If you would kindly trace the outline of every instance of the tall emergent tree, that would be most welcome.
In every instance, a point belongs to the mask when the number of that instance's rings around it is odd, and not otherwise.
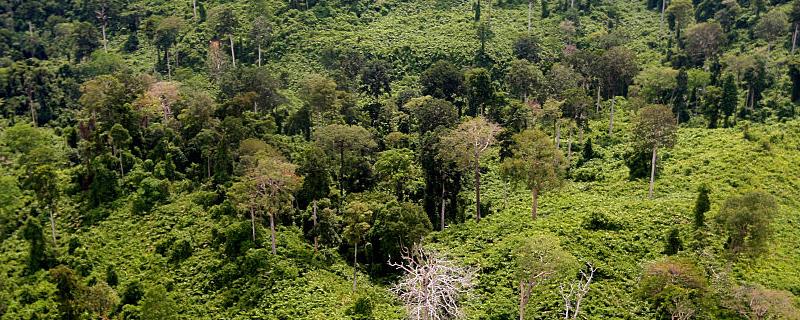
[[[524,184],[531,192],[532,202],[531,215],[534,220],[537,216],[538,197],[541,192],[561,185],[565,163],[560,150],[556,149],[550,137],[538,130],[529,129],[513,136],[514,144],[512,148],[513,157],[505,159],[501,167],[504,175],[510,180]]]
[[[669,107],[662,105],[651,105],[641,109],[635,121],[633,130],[640,147],[652,150],[651,170],[649,192],[648,197],[653,198],[655,174],[656,170],[657,152],[659,148],[671,147],[675,144],[677,137],[677,129],[676,120],[672,112]]]
[[[249,34],[252,41],[256,44],[257,48],[257,65],[260,67],[262,64],[262,51],[263,47],[268,45],[271,38],[272,28],[271,24],[268,19],[264,16],[258,16],[253,20],[251,29]]]
[[[344,198],[344,178],[348,172],[347,163],[352,164],[353,160],[357,158],[363,158],[369,151],[377,146],[370,133],[365,128],[354,125],[348,125],[332,124],[315,130],[314,137],[316,143],[326,154],[331,159],[337,160],[339,163],[338,169],[334,167],[334,171],[337,178],[340,195],[340,203]]]
[[[478,116],[462,123],[455,129],[441,139],[439,146],[439,157],[447,162],[453,163],[462,171],[470,169],[474,170],[474,179],[476,210],[476,221],[479,222],[481,217],[480,206],[480,161],[486,155],[488,150],[496,141],[495,137],[501,130],[501,126],[486,120],[483,116]]]
[[[232,66],[236,68],[236,63],[234,43],[234,33],[238,26],[238,21],[235,13],[231,7],[227,5],[222,5],[212,9],[209,15],[209,25],[212,30],[212,32],[221,37],[226,35],[229,37],[230,45]]]
[[[358,246],[364,239],[364,238],[371,227],[370,222],[372,218],[372,212],[366,203],[359,201],[355,201],[348,204],[344,211],[344,226],[343,235],[354,248],[353,269],[353,285],[352,289],[354,293],[357,286],[357,268]]]
[[[255,223],[257,211],[263,207],[270,219],[271,241],[271,252],[276,255],[276,243],[275,216],[281,211],[291,207],[294,193],[302,183],[302,179],[295,173],[296,166],[288,162],[268,145],[264,144],[264,150],[257,151],[247,162],[248,167],[245,176],[239,181],[235,183],[232,187],[234,197],[243,209],[249,210],[251,217],[252,236],[255,241]]]

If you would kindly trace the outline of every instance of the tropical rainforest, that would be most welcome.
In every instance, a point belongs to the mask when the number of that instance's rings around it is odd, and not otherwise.
[[[0,0],[0,319],[629,319],[800,319],[800,58],[796,55],[800,25],[800,0]]]

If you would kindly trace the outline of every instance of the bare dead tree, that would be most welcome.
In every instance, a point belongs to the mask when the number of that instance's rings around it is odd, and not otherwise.
[[[389,261],[389,265],[403,271],[405,276],[391,289],[405,305],[409,319],[420,320],[434,320],[460,318],[464,316],[458,301],[472,288],[475,271],[470,268],[461,267],[431,251],[427,250],[416,244],[411,250],[404,249],[399,263]]]
[[[597,269],[590,263],[586,262],[586,270],[581,270],[580,273],[581,279],[572,281],[566,287],[563,283],[559,287],[564,302],[565,312],[565,319],[578,319],[581,303],[584,298],[589,291],[593,276]]]

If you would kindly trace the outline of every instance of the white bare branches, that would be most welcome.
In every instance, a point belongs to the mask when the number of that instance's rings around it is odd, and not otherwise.
[[[561,284],[559,287],[564,302],[565,312],[565,319],[577,319],[580,312],[581,303],[588,292],[596,269],[591,263],[587,262],[586,265],[587,269],[580,271],[581,279],[570,282],[568,286]]]
[[[471,289],[475,273],[472,269],[458,266],[452,262],[440,256],[435,252],[427,251],[420,246],[415,246],[410,250],[404,249],[401,262],[397,263],[389,261],[389,265],[403,271],[404,277],[390,290],[396,294],[406,307],[409,319],[420,320],[434,320],[460,318],[464,316],[459,304],[459,299]]]

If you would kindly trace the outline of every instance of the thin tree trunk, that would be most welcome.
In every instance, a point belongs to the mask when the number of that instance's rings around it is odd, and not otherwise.
[[[236,65],[236,62],[234,44],[234,38],[233,34],[230,34],[229,37],[231,49],[231,51],[232,65],[235,69]]]
[[[600,85],[598,84],[596,91],[596,112],[599,113],[601,105],[601,104]]]
[[[648,197],[652,199],[653,198],[654,186],[654,181],[656,170],[657,151],[657,147],[654,146],[652,152],[651,168],[651,172],[649,188],[649,193]]]
[[[275,255],[276,253],[276,234],[274,220],[274,215],[275,214],[271,213],[269,215],[270,219],[271,237],[271,244],[272,254]]]
[[[55,216],[54,209],[50,209],[50,215],[51,233],[54,246],[56,243],[56,237],[55,220]]]
[[[561,136],[560,127],[560,123],[558,119],[556,119],[556,148],[559,149],[560,149]]]
[[[318,251],[318,234],[315,232],[319,231],[315,229],[317,229],[317,201],[313,199],[312,219],[313,223],[313,227],[315,231],[314,242],[314,252],[317,253]]]
[[[168,72],[168,79],[171,79],[171,66],[169,58],[169,48],[165,49],[165,58],[167,66]]]
[[[519,314],[519,320],[524,320],[525,311],[527,303],[525,292],[524,280],[520,280],[519,290],[520,290]]]
[[[446,195],[445,184],[443,180],[442,185],[441,201],[440,220],[440,230],[444,230],[445,224],[445,202],[446,204],[445,193]]]
[[[610,117],[609,128],[608,132],[609,136],[612,136],[613,131],[614,117],[614,113],[615,99],[612,98],[611,100],[610,111]]]
[[[661,30],[663,29],[664,15],[666,7],[666,1],[668,0],[662,0],[662,6],[660,16],[660,21],[659,30]]]
[[[532,210],[531,208],[532,219],[535,220],[538,216],[538,196],[539,190],[535,188],[534,188],[531,195],[532,197]]]
[[[121,150],[117,150],[118,155],[119,159],[120,166],[121,176],[124,177],[124,173],[123,156]]]
[[[107,53],[108,51],[107,43],[108,44],[106,33],[106,24],[105,22],[101,24],[101,29],[103,40],[104,51]]]
[[[796,23],[795,22],[795,26],[792,38],[792,45],[791,54],[794,54],[796,48],[797,38],[800,26],[800,24]]]
[[[207,158],[207,178],[209,178],[210,180],[211,174],[211,159],[210,154]]]
[[[527,31],[529,32],[531,31],[532,21],[532,11],[533,1],[535,0],[529,0],[528,3],[528,18]]]
[[[476,208],[476,222],[480,222],[481,216],[480,205],[481,207],[480,194],[480,170],[479,165],[476,161],[475,169],[474,167],[475,172],[475,176]]]
[[[573,129],[571,126],[568,131],[568,139],[567,158],[567,166],[569,167],[571,163],[572,145],[572,139]]]
[[[193,0],[193,17],[196,21],[197,17],[197,0]]]
[[[258,66],[261,67],[262,57],[262,51],[261,44],[259,44],[258,47]]]
[[[256,238],[255,237],[255,216],[254,209],[252,208],[250,209],[251,221],[252,239],[255,243]]]
[[[353,286],[352,291],[355,292],[357,287],[357,252],[358,244],[357,242],[354,246],[354,250],[353,269]]]

